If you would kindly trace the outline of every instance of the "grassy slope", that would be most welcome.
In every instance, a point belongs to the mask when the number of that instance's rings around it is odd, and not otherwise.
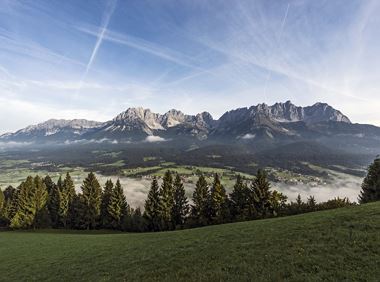
[[[352,280],[375,281],[380,275],[380,202],[368,205],[283,218],[216,226],[190,230],[153,234],[101,234],[97,232],[90,234],[75,232],[70,233],[53,231],[47,232],[0,232],[0,280],[54,280],[58,277],[62,280],[188,280],[209,280],[213,281],[226,280],[234,281],[241,280],[269,281],[288,280],[336,280]]]

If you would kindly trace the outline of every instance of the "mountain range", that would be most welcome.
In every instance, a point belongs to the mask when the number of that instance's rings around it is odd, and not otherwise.
[[[268,143],[287,143],[306,140],[318,141],[324,144],[334,144],[339,147],[350,146],[366,150],[377,148],[380,140],[380,127],[369,125],[353,124],[347,116],[325,103],[319,103],[306,107],[299,107],[289,101],[284,103],[277,103],[271,106],[264,104],[228,111],[216,121],[207,111],[196,115],[188,115],[174,109],[164,114],[153,113],[150,109],[136,108],[130,108],[118,115],[112,120],[105,122],[90,121],[81,119],[69,120],[60,120],[52,119],[36,125],[32,125],[13,133],[8,133],[0,136],[0,142],[55,143],[63,143],[78,142],[82,140],[91,140],[117,142],[128,142],[178,140],[193,140],[198,142],[207,141],[227,143],[249,143],[253,144]]]

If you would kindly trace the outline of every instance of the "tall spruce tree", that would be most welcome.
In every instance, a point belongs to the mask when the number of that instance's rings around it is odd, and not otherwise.
[[[46,186],[42,178],[37,175],[34,179],[35,187],[35,191],[34,200],[36,212],[34,223],[34,228],[44,228],[49,227],[51,223],[47,205],[48,203],[48,191]]]
[[[146,200],[145,205],[144,217],[146,218],[148,223],[148,227],[150,231],[160,231],[161,229],[161,223],[160,202],[160,194],[158,182],[156,177],[154,177],[152,183],[151,182],[151,187]]]
[[[7,225],[7,221],[5,215],[5,197],[1,188],[0,189],[0,226],[4,226]]]
[[[253,204],[253,209],[254,214],[251,215],[254,217],[265,217],[273,214],[274,209],[271,202],[271,197],[270,184],[267,178],[266,173],[262,170],[258,170],[255,178],[252,182],[251,187],[251,204]]]
[[[52,227],[57,228],[59,225],[59,192],[58,185],[55,184],[50,177],[51,176],[47,176],[44,178],[44,182],[46,186],[49,195],[47,204],[51,222],[52,226]]]
[[[171,229],[172,229],[172,220],[171,216],[174,203],[173,179],[173,178],[171,173],[168,169],[165,174],[163,178],[163,182],[161,186],[160,193],[160,214],[162,226],[162,229],[166,230]]]
[[[235,220],[243,220],[248,218],[249,216],[249,190],[248,186],[244,183],[243,178],[239,175],[238,174],[232,193],[230,194],[231,204],[231,209],[232,215]]]
[[[122,222],[125,216],[127,216],[128,212],[128,206],[119,178],[116,183],[115,188],[111,191],[111,195],[109,203],[107,209],[111,220],[110,223],[111,228],[120,230],[122,227]]]
[[[172,211],[172,218],[173,226],[175,227],[179,226],[179,227],[183,228],[186,218],[189,212],[189,207],[188,200],[186,196],[184,186],[182,182],[181,178],[177,172],[173,186],[174,192],[174,201]]]
[[[196,184],[195,191],[194,189],[193,195],[192,202],[193,200],[192,211],[192,216],[198,225],[207,225],[208,223],[208,219],[209,189],[208,184],[204,176],[204,175],[201,174]]]
[[[110,204],[111,195],[112,195],[114,189],[114,185],[112,181],[113,180],[107,180],[105,184],[104,190],[102,194],[101,211],[101,223],[103,228],[111,228],[112,226],[112,222],[111,224],[112,219],[110,214],[108,208]]]
[[[359,196],[359,201],[362,205],[363,204],[380,200],[380,157],[376,159],[375,159],[373,163],[369,166],[368,170],[367,175],[364,180],[361,188],[362,188],[361,192]]]
[[[47,223],[47,203],[48,195],[46,187],[41,178],[37,175],[34,179],[30,176],[21,184],[18,190],[17,197],[17,210],[14,216],[11,221],[11,227],[16,228],[45,227]]]
[[[5,208],[5,197],[3,192],[1,188],[0,189],[0,213],[2,213],[4,208]]]
[[[4,191],[5,202],[4,217],[7,224],[8,225],[11,221],[15,214],[16,214],[18,206],[18,190],[11,186],[8,186]]]
[[[309,211],[315,211],[317,207],[317,203],[314,196],[309,196],[309,198],[307,200],[307,207]]]
[[[60,189],[58,189],[59,203],[59,221],[61,225],[65,228],[69,226],[71,223],[71,213],[73,212],[72,205],[73,200],[75,195],[75,186],[73,181],[69,173],[70,172],[67,172],[64,180],[61,185]]]
[[[12,216],[10,227],[13,228],[28,228],[32,226],[34,222],[36,212],[35,207],[33,200],[35,187],[34,181],[32,176],[28,176],[26,180],[20,184],[18,188],[17,199],[17,210],[13,217]]]
[[[220,181],[219,175],[215,174],[213,183],[211,188],[210,195],[210,220],[214,223],[220,223],[226,220],[227,220],[228,212],[228,199],[225,188],[223,186]]]
[[[81,187],[82,191],[82,195],[81,198],[83,202],[82,208],[83,208],[82,213],[81,211],[83,224],[86,229],[94,229],[98,227],[99,223],[101,202],[101,197],[102,191],[99,183],[94,173],[90,172],[84,181]]]

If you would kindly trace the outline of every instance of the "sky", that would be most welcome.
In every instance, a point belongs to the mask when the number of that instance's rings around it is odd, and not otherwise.
[[[0,133],[12,131],[53,118],[83,118],[105,122],[130,107],[140,106],[162,113],[174,108],[190,114],[208,111],[216,118],[231,109],[265,103],[270,104],[290,100],[297,105],[305,106],[320,102],[325,102],[340,110],[354,122],[380,125],[380,16],[380,1],[376,0],[174,0],[45,0],[0,0]]]

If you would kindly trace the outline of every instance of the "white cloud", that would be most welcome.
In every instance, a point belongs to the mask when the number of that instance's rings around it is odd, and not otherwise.
[[[245,135],[241,137],[241,139],[248,140],[253,139],[257,136],[254,134],[250,134],[249,133],[245,134]]]
[[[163,142],[168,141],[168,140],[159,136],[147,136],[145,140],[143,141],[146,142],[150,143]]]

